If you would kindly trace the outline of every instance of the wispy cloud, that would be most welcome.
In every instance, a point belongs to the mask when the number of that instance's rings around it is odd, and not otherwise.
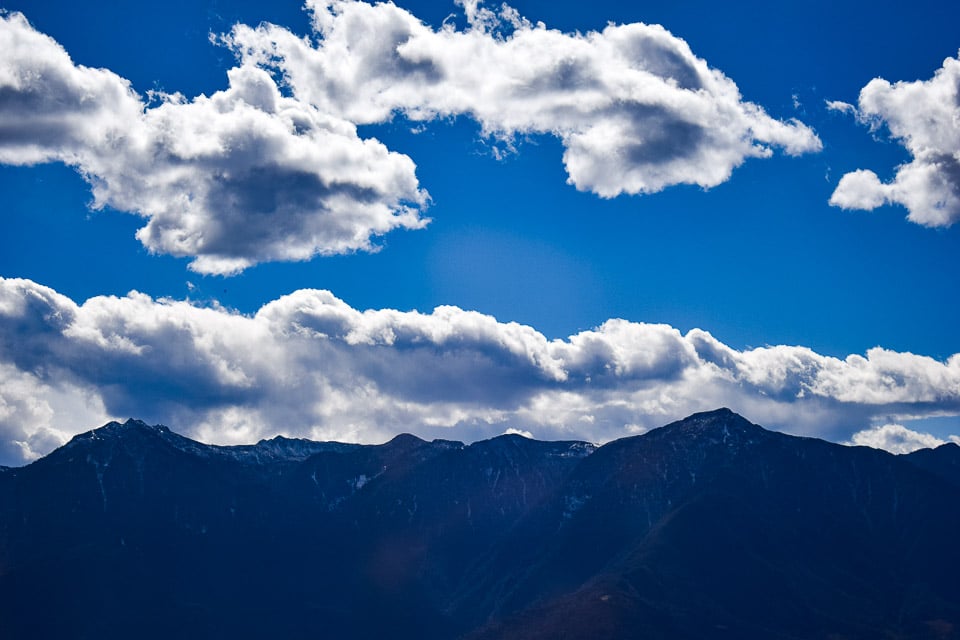
[[[858,108],[840,102],[828,103],[831,107],[852,113],[863,123],[876,130],[886,127],[893,138],[901,143],[912,156],[911,161],[899,166],[892,181],[884,183],[873,170],[862,169],[843,175],[829,203],[845,209],[874,209],[885,204],[898,204],[907,208],[909,220],[925,226],[948,226],[960,220],[960,60],[948,57],[930,80],[892,83],[880,78],[874,79],[861,90]]]
[[[0,451],[12,463],[46,451],[59,439],[112,417],[135,416],[164,423],[213,443],[248,442],[278,433],[325,439],[380,441],[400,431],[464,439],[494,436],[512,427],[540,438],[580,438],[597,442],[635,433],[696,411],[727,405],[770,427],[842,441],[877,423],[960,412],[960,354],[945,361],[878,348],[839,360],[802,347],[776,346],[739,351],[696,329],[684,334],[672,327],[615,320],[563,340],[550,340],[533,328],[454,307],[440,307],[429,313],[353,309],[327,291],[301,290],[267,304],[252,316],[132,293],[124,297],[97,297],[80,304],[29,280],[0,279]]]

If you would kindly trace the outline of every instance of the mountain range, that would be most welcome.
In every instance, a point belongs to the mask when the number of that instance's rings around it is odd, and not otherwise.
[[[511,434],[471,444],[401,435],[382,445],[330,443],[280,437],[245,446],[210,446],[140,421],[115,422],[83,434],[26,467],[0,469],[0,638],[384,638],[437,640],[552,639],[960,639],[960,447],[951,444],[902,456],[769,431],[723,408],[598,447],[581,441],[543,442]]]

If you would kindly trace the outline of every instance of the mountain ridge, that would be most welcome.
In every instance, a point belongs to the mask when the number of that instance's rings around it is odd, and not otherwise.
[[[960,627],[960,554],[952,549],[960,531],[960,447],[901,456],[769,431],[724,408],[597,447],[580,441],[543,442],[512,434],[468,444],[402,434],[381,445],[356,445],[278,438],[229,447],[200,444],[162,427],[133,420],[86,432],[39,461],[0,473],[0,635],[13,638],[62,637],[304,637],[464,639],[525,638],[827,638],[956,638]]]

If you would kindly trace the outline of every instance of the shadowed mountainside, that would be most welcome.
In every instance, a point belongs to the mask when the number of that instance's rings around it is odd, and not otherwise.
[[[260,638],[582,638],[960,638],[960,447],[951,445],[903,456],[766,431],[728,410],[716,410],[598,448],[583,442],[542,442],[509,435],[471,444],[401,435],[382,445],[354,445],[279,438],[241,447],[208,446],[143,422],[114,423],[82,435],[34,464],[0,473],[0,636],[12,638]]]

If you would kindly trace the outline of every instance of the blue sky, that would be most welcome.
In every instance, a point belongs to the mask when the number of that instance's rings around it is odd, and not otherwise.
[[[356,3],[306,11],[296,2],[71,3],[47,0],[3,3],[29,20],[6,30],[55,40],[78,69],[104,69],[112,75],[88,92],[106,91],[125,78],[139,98],[115,113],[112,99],[89,96],[110,122],[161,109],[150,90],[182,94],[181,104],[240,87],[239,68],[252,88],[269,76],[288,107],[356,129],[348,144],[377,141],[381,150],[356,162],[392,179],[355,187],[375,198],[329,193],[327,148],[290,137],[255,141],[267,150],[290,146],[276,167],[315,157],[324,194],[317,195],[300,181],[305,171],[266,173],[265,181],[220,179],[239,162],[230,150],[212,160],[218,196],[199,213],[217,255],[205,267],[175,229],[186,221],[165,209],[183,182],[161,183],[85,127],[48,139],[49,122],[28,120],[14,99],[0,98],[0,187],[4,194],[0,271],[17,301],[39,286],[56,292],[46,303],[78,318],[51,338],[11,302],[0,357],[6,369],[3,463],[31,458],[101,417],[144,417],[209,440],[231,442],[279,433],[372,441],[399,430],[469,439],[520,427],[538,437],[570,436],[601,440],[632,434],[713,404],[728,404],[767,426],[843,441],[899,423],[943,440],[960,431],[960,360],[955,328],[958,315],[957,209],[960,107],[930,79],[952,77],[943,60],[958,57],[957,9],[945,2],[861,3],[616,3],[515,2],[516,15],[569,37],[525,48],[531,60],[510,60],[502,72],[460,62],[455,47],[483,53],[520,38],[504,12],[483,40],[464,14],[484,7],[400,1],[397,12],[424,23],[421,40],[438,48],[431,64],[448,63],[442,83],[396,74],[386,58],[335,83],[339,60],[311,25],[313,15],[349,16]],[[155,351],[170,336],[130,324],[106,329],[84,301],[118,306],[117,314],[147,313],[127,295],[132,289],[151,298],[149,308],[219,342],[218,322],[253,318],[263,306],[313,288],[328,291],[349,311],[400,312],[373,324],[410,327],[463,382],[420,375],[419,347],[402,348],[364,324],[365,343],[347,330],[335,359],[323,349],[303,371],[323,379],[319,388],[367,389],[385,404],[375,412],[354,410],[368,402],[352,392],[329,399],[343,411],[288,411],[288,405],[323,392],[305,388],[292,398],[283,394],[277,363],[220,355],[245,383],[232,386],[197,350],[198,338],[149,367],[120,358],[112,376],[90,366],[88,358],[110,360],[127,343]],[[347,237],[300,246],[283,238],[303,237],[298,201],[336,212],[337,230],[367,214],[381,230]],[[630,36],[660,43],[617,67],[604,39],[589,39],[611,23],[661,25],[665,30]],[[537,89],[538,54],[547,69],[579,47],[606,84],[598,91],[576,61],[571,83]],[[501,353],[513,322],[539,335],[562,373],[544,368],[529,346]],[[626,103],[617,83],[645,64],[664,88]],[[639,135],[641,158],[628,175],[606,164],[622,135]],[[295,50],[285,36],[310,36],[315,68],[256,57]],[[600,397],[575,383],[584,362],[621,376]],[[711,361],[690,331],[700,330],[744,360],[734,368]],[[369,360],[392,361],[423,384],[408,386],[371,371]],[[447,322],[443,340],[420,322],[445,305],[468,315]],[[682,340],[661,354],[641,327],[668,325]],[[687,87],[679,61],[719,75],[722,84]],[[215,113],[184,110],[164,123],[176,136]],[[910,95],[874,85],[865,102],[859,92],[874,79],[927,82]],[[269,219],[256,207],[275,190],[291,196],[292,208]],[[0,54],[6,69],[30,69],[39,44],[25,54]],[[561,406],[560,397],[586,408],[547,419],[535,417],[540,406]],[[464,347],[473,312],[497,323]],[[398,17],[368,6],[369,34]],[[169,217],[151,241],[134,237],[150,218]],[[268,248],[258,247],[259,230],[294,229]],[[181,359],[198,384],[182,389],[170,380],[188,370],[164,365]],[[643,336],[615,338],[609,319],[622,319]],[[601,335],[605,349],[570,355],[589,335]],[[68,104],[43,77],[29,90]],[[610,101],[603,109],[580,113],[565,102]],[[388,36],[356,39],[342,30],[355,53]],[[521,93],[497,93],[504,79],[531,83]],[[840,180],[858,170],[874,171],[875,182]],[[229,140],[240,146],[244,124],[230,121]],[[514,365],[520,351],[537,363],[536,372]],[[210,42],[240,24],[232,45]],[[104,188],[102,206],[93,203],[92,183]],[[90,351],[91,330],[107,352]],[[708,177],[726,161],[730,176]],[[216,318],[181,319],[203,309]],[[358,356],[357,343],[381,346]],[[68,64],[50,52],[50,69]],[[597,132],[608,118],[616,133]],[[7,95],[28,95],[22,84]]]

